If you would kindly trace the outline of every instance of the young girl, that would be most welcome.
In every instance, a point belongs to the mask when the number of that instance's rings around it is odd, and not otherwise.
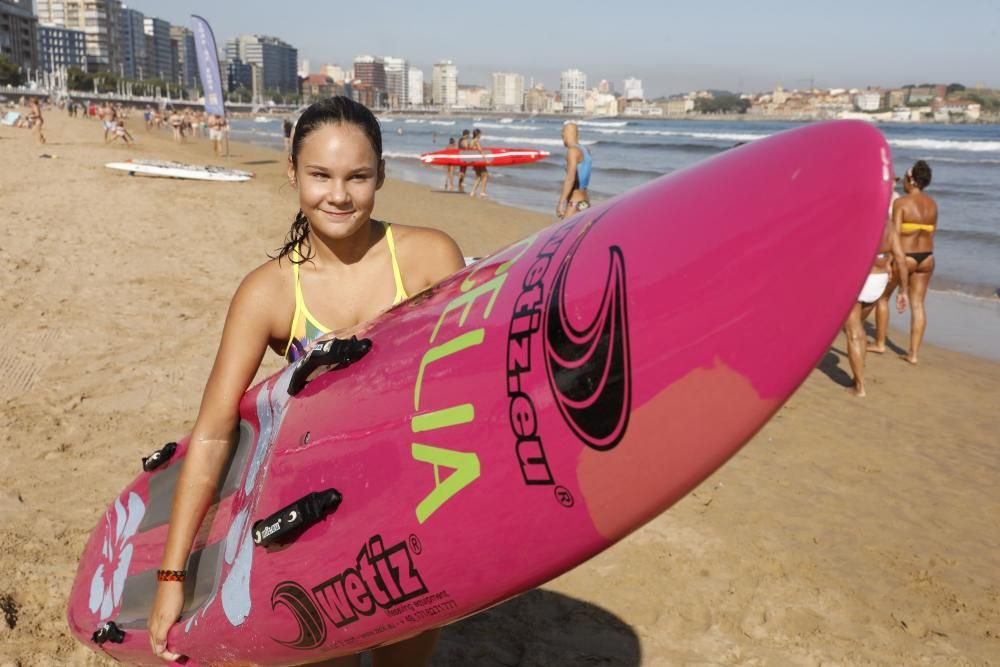
[[[268,347],[293,361],[322,335],[348,336],[392,305],[432,285],[464,266],[463,256],[451,237],[432,229],[395,225],[371,219],[376,195],[385,180],[381,136],[377,120],[367,108],[345,97],[335,97],[313,104],[299,117],[288,162],[288,180],[298,193],[300,209],[279,255],[249,273],[234,294],[179,478],[161,568],[165,570],[184,570],[192,544],[234,445],[231,437],[239,422],[239,401],[251,382]],[[153,653],[170,661],[178,656],[166,643],[168,631],[178,618],[183,605],[183,584],[177,581],[160,581],[148,625]],[[374,666],[426,664],[432,652],[437,632],[430,632],[374,651]],[[326,663],[338,665],[361,665],[355,656]]]

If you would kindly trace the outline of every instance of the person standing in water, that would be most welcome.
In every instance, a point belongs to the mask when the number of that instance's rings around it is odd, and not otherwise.
[[[479,197],[484,198],[488,197],[486,191],[489,175],[486,165],[473,167],[476,177],[470,192],[470,197],[475,197],[477,189],[481,185]],[[472,138],[469,144],[469,149],[479,150],[484,160],[487,156],[480,143],[481,130],[477,128],[473,131]]]
[[[164,660],[176,660],[181,656],[168,644],[168,633],[180,616],[184,601],[184,581],[190,552],[215,495],[223,470],[235,447],[235,435],[240,419],[239,404],[269,347],[291,363],[301,358],[320,339],[363,333],[369,322],[392,306],[433,285],[465,266],[461,250],[447,234],[434,229],[391,224],[373,218],[377,192],[386,180],[379,123],[369,109],[347,97],[334,97],[315,103],[304,111],[296,126],[287,165],[287,177],[298,198],[298,210],[285,241],[275,256],[246,275],[233,297],[176,486],[160,567],[157,590],[148,625],[152,653]],[[373,664],[379,667],[419,667],[428,663],[439,631],[431,630],[373,651]],[[359,667],[360,656],[349,656],[322,663],[339,667]]]
[[[905,254],[905,263],[900,265],[900,272],[906,271],[910,274],[909,287],[895,276],[890,283],[886,297],[898,286],[908,293],[911,309],[911,325],[909,350],[902,358],[912,364],[918,364],[918,354],[926,328],[925,298],[936,264],[933,256],[934,244],[933,240],[938,220],[938,211],[936,201],[924,192],[931,182],[932,172],[926,161],[918,160],[907,172],[903,180],[905,195],[896,200],[893,207],[893,222],[900,236],[902,247]],[[876,312],[876,341],[868,350],[878,353],[884,353],[888,323],[888,308],[880,307]]]
[[[454,175],[455,165],[448,165],[446,168],[446,178],[444,188],[445,192],[454,189]],[[456,140],[452,137],[448,140],[447,149],[452,149],[456,148]]]
[[[469,130],[464,128],[458,142],[458,148],[461,150],[465,150],[469,148]],[[467,165],[464,164],[459,166],[458,191],[460,192],[464,192],[464,181],[467,169]]]
[[[567,170],[556,209],[556,215],[560,218],[566,218],[591,207],[588,190],[592,167],[592,160],[588,149],[579,144],[579,130],[575,122],[565,122],[562,131],[562,138],[564,145],[567,149],[566,162]]]

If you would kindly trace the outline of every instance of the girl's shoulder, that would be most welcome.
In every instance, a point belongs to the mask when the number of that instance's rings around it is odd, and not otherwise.
[[[287,294],[293,294],[294,284],[294,278],[290,258],[285,257],[278,259],[270,259],[249,272],[242,281],[237,291],[237,295],[251,298],[264,304],[278,306],[287,300]]]
[[[441,230],[428,227],[399,224],[392,224],[391,228],[400,271],[405,276],[413,276],[424,287],[436,282],[445,276],[465,265],[458,245],[451,236]],[[440,274],[443,268],[447,273]]]

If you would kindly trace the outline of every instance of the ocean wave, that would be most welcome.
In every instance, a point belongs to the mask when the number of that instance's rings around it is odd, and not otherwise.
[[[422,124],[427,122],[427,121],[423,119],[419,119],[409,118],[404,121],[407,124]]]
[[[593,130],[593,132],[609,135],[679,137],[731,142],[752,141],[770,136],[766,134],[759,134],[728,132],[692,132],[661,130]]]
[[[974,165],[1000,165],[1000,159],[976,159],[956,158],[946,157],[922,156],[918,159],[923,159],[927,161],[931,161],[937,163],[963,164]]]
[[[479,128],[492,129],[499,129],[508,130],[512,129],[517,130],[522,130],[535,131],[543,129],[543,128],[535,126],[519,125],[513,127],[509,124],[501,124],[482,122],[476,122],[472,125]]]
[[[577,126],[596,127],[624,127],[628,125],[630,121],[576,121]]]
[[[505,136],[483,135],[483,140],[488,141],[493,141],[516,144],[523,144],[527,146],[534,145],[557,146],[563,146],[563,142],[559,139],[555,139],[531,137],[519,137],[515,136],[511,137]],[[581,141],[580,143],[584,145],[595,145],[597,141],[592,140],[590,141]]]
[[[728,146],[721,147],[717,145],[698,143],[640,142],[627,142],[608,140],[600,140],[597,142],[599,146],[611,146],[637,150],[676,151],[696,153],[716,153],[728,147]]]
[[[889,139],[889,145],[904,148],[914,148],[926,150],[957,151],[982,152],[1000,152],[1000,141],[991,141],[971,140],[967,141],[920,138],[918,139]]]
[[[444,121],[432,120],[428,123],[432,125],[450,126],[454,126],[457,122],[453,120],[451,121]]]
[[[401,152],[389,151],[384,151],[382,156],[386,158],[397,159],[407,159],[420,160],[420,154],[414,153]]]
[[[595,167],[593,170],[601,175],[606,175],[614,177],[640,177],[649,180],[657,178],[668,172],[641,169],[619,168],[618,167],[604,168]]]

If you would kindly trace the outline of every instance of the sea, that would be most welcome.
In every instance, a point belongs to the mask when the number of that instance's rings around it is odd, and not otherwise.
[[[934,173],[928,192],[939,204],[939,224],[935,239],[936,270],[933,289],[995,299],[1000,283],[1000,125],[976,124],[915,124],[887,123],[877,125],[888,139],[897,176],[919,159],[927,160]],[[500,203],[553,214],[564,174],[564,149],[560,136],[563,119],[544,117],[416,116],[394,115],[380,117],[388,176],[426,185],[436,190],[444,187],[445,169],[422,165],[419,154],[445,148],[451,136],[457,139],[463,129],[481,129],[483,146],[536,148],[552,152],[550,157],[537,163],[490,170],[489,196]],[[577,120],[582,143],[593,153],[593,171],[590,190],[592,201],[602,201],[640,186],[660,176],[690,166],[742,142],[752,141],[799,126],[803,123],[748,120],[636,120],[616,119]],[[232,139],[281,148],[283,143],[279,119],[233,119]],[[471,187],[471,169],[465,187]]]

